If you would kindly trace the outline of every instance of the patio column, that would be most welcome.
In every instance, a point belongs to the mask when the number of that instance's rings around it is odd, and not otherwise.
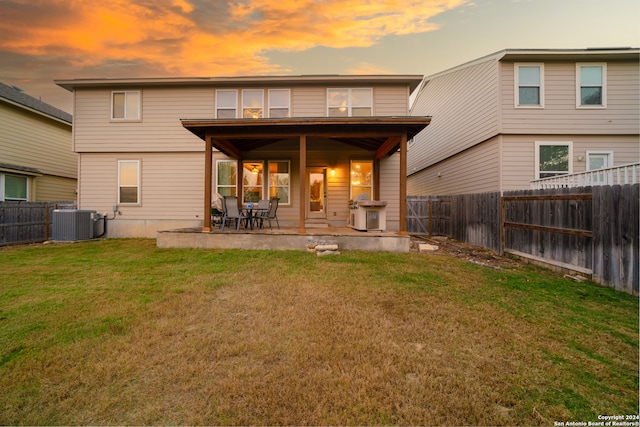
[[[243,197],[243,177],[244,171],[243,162],[241,158],[237,158],[237,164],[236,168],[237,172],[237,190],[236,192],[238,207],[242,207]]]
[[[373,167],[374,172],[373,179],[374,179],[373,183],[373,187],[374,191],[373,190],[372,200],[380,200],[380,160],[377,156],[374,160]]]
[[[407,188],[407,135],[405,131],[400,138],[400,172],[399,205],[399,228],[398,235],[408,235],[407,230],[407,224],[406,220],[407,210],[406,194]]]
[[[306,182],[306,135],[300,135],[300,154],[299,189],[299,227],[298,231],[301,235],[306,233],[305,222],[305,204]]]
[[[207,134],[205,138],[205,170],[204,177],[205,175],[204,190],[204,223],[202,232],[211,232],[211,217],[212,171],[212,135]]]

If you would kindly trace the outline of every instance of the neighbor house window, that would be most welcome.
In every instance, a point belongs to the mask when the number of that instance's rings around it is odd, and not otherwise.
[[[16,175],[0,174],[0,200],[7,201],[28,201],[28,176]]]
[[[577,107],[587,108],[592,107],[601,108],[606,107],[606,64],[576,64],[576,101]]]
[[[350,192],[352,200],[359,196],[371,199],[373,198],[373,162],[369,160],[365,161],[351,161],[350,176]]]
[[[268,190],[269,198],[275,197],[279,198],[279,204],[288,205],[290,204],[290,184],[291,180],[290,175],[290,161],[268,161],[268,171],[269,175],[268,180]]]
[[[216,90],[216,118],[221,119],[233,119],[237,118],[237,90]]]
[[[112,120],[140,120],[140,91],[114,91],[112,94]]]
[[[140,204],[140,160],[120,160],[118,163],[118,204]]]
[[[559,175],[563,175],[571,173],[572,167],[572,142],[536,142],[536,179],[548,178]]]
[[[263,90],[242,90],[243,118],[250,118],[257,119],[263,117],[264,94]]]
[[[247,161],[243,163],[243,186],[242,203],[255,203],[263,198],[263,174],[264,170],[262,161]]]
[[[372,89],[366,88],[333,88],[327,90],[328,117],[372,116]]]
[[[544,107],[544,68],[543,64],[515,64],[515,93],[516,99],[515,103],[516,107]]]
[[[223,196],[237,196],[237,162],[230,160],[217,160],[216,175],[217,173],[216,180],[217,184],[216,189],[219,194]]]
[[[269,118],[281,118],[290,116],[290,89],[270,89],[268,92],[269,114]]]

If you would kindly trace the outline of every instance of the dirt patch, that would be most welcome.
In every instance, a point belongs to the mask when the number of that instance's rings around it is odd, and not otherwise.
[[[440,255],[446,255],[465,260],[472,263],[496,269],[500,269],[506,267],[517,267],[527,264],[526,260],[521,259],[511,255],[507,256],[501,256],[497,253],[488,249],[468,244],[454,240],[444,236],[435,236],[431,237],[423,236],[411,236],[411,252],[420,252],[419,244],[428,244],[433,246],[437,246],[437,250],[424,251],[421,253]]]

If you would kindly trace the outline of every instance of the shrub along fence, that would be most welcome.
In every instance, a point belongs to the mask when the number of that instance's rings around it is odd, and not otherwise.
[[[640,276],[639,184],[624,185],[517,191],[513,192],[472,194],[445,196],[416,196],[407,198],[407,229],[410,234],[441,235],[502,253],[507,252],[559,267],[592,275],[592,280],[638,296]]]
[[[70,209],[75,208],[75,201],[43,202],[5,201],[0,203],[0,246],[16,244],[33,243],[42,242],[50,239],[51,235],[51,222],[53,217],[52,210],[61,208]]]

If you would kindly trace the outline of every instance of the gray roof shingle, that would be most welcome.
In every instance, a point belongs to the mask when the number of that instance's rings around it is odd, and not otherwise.
[[[46,103],[27,94],[14,86],[10,86],[0,82],[0,97],[50,116],[62,120],[71,124],[73,119],[72,115],[60,109]]]

